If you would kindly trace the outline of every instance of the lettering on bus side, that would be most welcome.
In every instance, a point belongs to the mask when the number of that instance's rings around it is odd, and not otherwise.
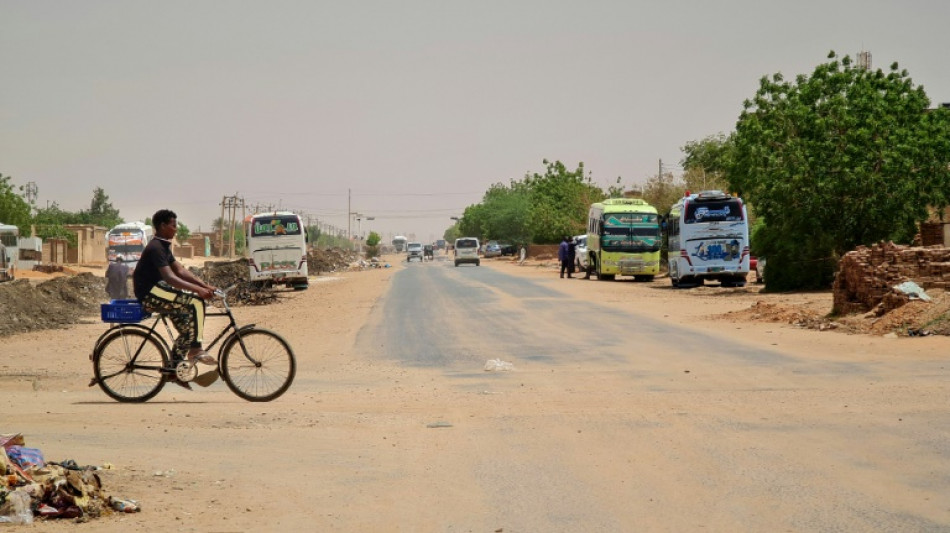
[[[273,219],[267,222],[261,221],[255,221],[253,231],[254,236],[276,235],[299,234],[300,230],[299,224],[295,220],[277,219]]]
[[[297,270],[297,263],[292,260],[283,260],[285,261],[261,262],[260,265],[260,271],[283,270]]]
[[[739,259],[741,251],[741,247],[739,241],[734,239],[730,241],[722,240],[708,242],[704,241],[699,242],[695,247],[693,253],[690,255],[704,261],[733,261]]]

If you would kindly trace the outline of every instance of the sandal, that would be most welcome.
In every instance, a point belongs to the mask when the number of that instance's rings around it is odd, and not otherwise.
[[[202,350],[201,351],[188,355],[188,359],[193,362],[197,362],[202,363],[208,365],[216,365],[217,363],[214,357],[209,354],[206,351]]]

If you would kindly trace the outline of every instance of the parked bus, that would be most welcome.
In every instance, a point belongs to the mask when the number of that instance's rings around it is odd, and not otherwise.
[[[249,261],[250,281],[260,284],[282,284],[300,291],[308,288],[307,242],[304,226],[299,215],[291,212],[274,212],[251,215],[245,219],[245,233],[246,239],[245,254]]]
[[[5,281],[9,281],[15,279],[17,264],[19,257],[19,247],[18,243],[19,235],[19,230],[17,226],[11,225],[0,224],[0,282]]]
[[[703,285],[704,280],[718,280],[722,286],[744,286],[750,270],[749,233],[747,210],[741,199],[717,190],[686,195],[672,206],[668,218],[669,253],[668,258],[670,279],[673,287],[687,287]]]
[[[587,241],[588,267],[601,280],[613,280],[617,275],[632,276],[639,281],[651,281],[659,273],[661,233],[656,209],[642,199],[624,198],[612,198],[592,205],[589,211]]]
[[[406,237],[396,235],[392,241],[392,245],[394,246],[396,253],[401,253],[406,251],[407,242],[408,242]]]
[[[121,223],[109,230],[107,236],[107,248],[106,253],[108,262],[114,262],[121,255],[130,269],[134,269],[145,247],[154,235],[153,227],[142,222]]]

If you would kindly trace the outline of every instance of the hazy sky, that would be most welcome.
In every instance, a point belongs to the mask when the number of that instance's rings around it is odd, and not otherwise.
[[[88,207],[94,187],[102,187],[127,219],[142,219],[160,208],[172,208],[192,230],[209,229],[224,195],[240,195],[249,206],[264,205],[299,210],[345,231],[348,209],[376,219],[360,223],[364,232],[415,234],[420,241],[439,237],[466,206],[478,202],[490,185],[544,170],[542,159],[561,160],[572,170],[581,160],[595,182],[605,187],[619,176],[627,187],[657,173],[659,161],[676,170],[684,143],[733,129],[744,99],[753,96],[762,75],[810,73],[833,49],[842,55],[870,50],[875,68],[899,62],[935,103],[950,102],[950,1],[908,1],[526,1],[142,1],[0,0],[0,172],[18,185],[35,182],[40,207],[53,202],[70,211]]]

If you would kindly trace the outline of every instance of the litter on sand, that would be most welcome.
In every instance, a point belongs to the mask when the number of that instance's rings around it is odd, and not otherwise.
[[[514,367],[512,363],[500,360],[501,359],[493,359],[487,361],[484,370],[487,371],[510,371],[514,369]]]

